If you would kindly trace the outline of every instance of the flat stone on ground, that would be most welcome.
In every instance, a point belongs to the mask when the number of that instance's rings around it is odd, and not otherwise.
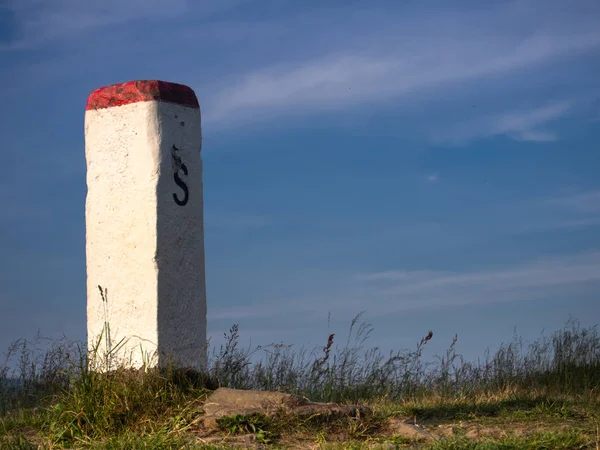
[[[334,403],[324,403],[312,402],[305,398],[290,394],[278,392],[243,390],[224,388],[219,388],[210,395],[203,406],[204,412],[204,427],[217,429],[217,419],[237,415],[261,414],[267,416],[280,412],[304,418],[312,416],[339,417],[363,417],[372,414],[371,408],[358,405],[346,405]]]

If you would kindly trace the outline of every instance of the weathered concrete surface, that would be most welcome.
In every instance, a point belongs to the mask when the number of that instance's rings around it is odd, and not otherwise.
[[[365,417],[372,413],[370,408],[358,405],[345,405],[333,403],[324,403],[312,402],[305,398],[289,394],[278,392],[239,390],[227,388],[219,388],[208,398],[203,407],[205,413],[204,420],[204,427],[211,429],[217,429],[217,419],[236,415],[262,414],[268,416],[281,412],[304,418],[314,416],[337,417]]]
[[[202,369],[206,366],[206,302],[203,203],[201,115],[197,99],[192,89],[186,86],[154,80],[144,80],[99,88],[90,94],[85,114],[85,150],[87,167],[86,226],[87,314],[88,347],[92,348],[102,338],[100,351],[111,352],[110,363],[136,367],[164,365],[170,360],[176,367]],[[105,339],[106,326],[110,326],[110,339]],[[100,293],[99,286],[107,290]]]

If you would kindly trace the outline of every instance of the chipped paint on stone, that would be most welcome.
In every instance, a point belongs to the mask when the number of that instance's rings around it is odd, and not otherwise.
[[[138,101],[120,102],[118,90],[103,88],[105,92],[113,92],[114,98],[103,97],[104,107],[87,109],[85,119],[85,140],[87,168],[86,227],[87,298],[88,346],[93,345],[102,332],[105,322],[109,322],[113,346],[124,338],[125,344],[116,355],[116,359],[140,368],[151,354],[155,356],[150,365],[166,363],[167,358],[173,358],[177,366],[199,369],[206,366],[206,304],[201,143],[201,121],[199,108],[189,106],[189,97],[181,105],[173,101],[173,96],[167,101],[141,94]],[[102,298],[98,286],[106,288],[106,303]],[[126,91],[127,99],[135,98],[131,90]],[[102,340],[100,348],[104,350],[106,342]]]

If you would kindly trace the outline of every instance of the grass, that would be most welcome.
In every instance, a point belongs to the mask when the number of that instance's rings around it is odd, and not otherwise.
[[[39,341],[18,340],[9,348],[0,369],[0,449],[68,448],[111,449],[207,449],[243,447],[270,448],[333,448],[508,449],[600,449],[600,339],[596,327],[581,328],[578,322],[570,319],[564,328],[525,346],[517,337],[482,362],[466,362],[457,351],[455,338],[444,355],[433,361],[424,361],[423,350],[432,337],[431,332],[420,340],[415,349],[383,354],[376,348],[364,348],[373,329],[358,316],[352,321],[345,344],[338,347],[332,334],[324,346],[309,352],[283,345],[240,349],[238,326],[230,328],[224,345],[212,349],[206,374],[185,374],[171,368],[134,370],[121,366],[103,372],[95,371],[97,361],[110,357],[110,352],[100,352],[100,344],[88,352],[83,344],[57,340],[44,352],[39,351]],[[216,386],[263,390],[276,390],[301,395],[317,401],[367,404],[374,415],[360,419],[301,419],[291,416],[236,415],[218,420],[219,432],[208,437],[202,430],[203,403]],[[427,433],[407,433],[410,424]]]

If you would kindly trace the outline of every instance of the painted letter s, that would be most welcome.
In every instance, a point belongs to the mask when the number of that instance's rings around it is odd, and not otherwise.
[[[175,193],[172,194],[174,200],[177,205],[182,206],[186,205],[189,199],[189,191],[188,187],[184,181],[179,177],[179,170],[174,173],[174,180],[177,185],[184,191],[184,199],[180,201]],[[182,169],[185,175],[188,176],[188,170],[185,164],[181,164],[180,169]]]

